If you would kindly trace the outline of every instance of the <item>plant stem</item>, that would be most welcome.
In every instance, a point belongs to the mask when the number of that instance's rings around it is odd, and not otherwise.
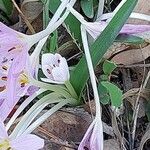
[[[53,91],[60,94],[64,97],[69,98],[67,97],[71,97],[71,95],[70,95],[65,87],[60,85],[55,85],[49,84],[42,82],[39,81],[32,78],[31,80],[30,78],[30,84],[31,84],[38,87],[48,90]]]
[[[68,16],[69,15],[69,11],[67,9],[66,11],[60,19],[58,21],[58,16],[61,16],[57,14],[61,14],[65,8],[67,4],[62,3],[62,7],[59,7],[55,14],[54,15],[50,22],[51,24],[48,25],[48,26],[45,30],[38,33],[34,35],[32,35],[33,39],[35,38],[38,38],[35,41],[35,43],[39,41],[39,39],[40,41],[34,51],[31,56],[31,60],[38,60],[39,55],[41,51],[41,50],[48,38],[48,35],[57,29],[64,21]],[[71,5],[69,6],[73,6],[75,4],[76,0],[71,0],[69,4]],[[35,65],[39,62],[35,61],[34,62]],[[42,39],[41,41],[40,39],[41,39]],[[37,37],[36,36],[37,34]]]
[[[97,87],[95,76],[94,70],[91,57],[89,48],[87,38],[86,30],[85,30],[84,26],[81,25],[81,33],[83,44],[84,49],[87,63],[90,76],[91,81],[94,94],[94,96],[96,107],[96,117],[100,117],[101,119],[101,111],[99,97]]]
[[[101,17],[103,13],[104,7],[104,2],[106,1],[102,0],[99,0],[98,9],[97,14],[97,18]]]
[[[24,115],[13,131],[10,136],[12,138],[13,136],[13,138],[18,136],[22,134],[30,124],[35,117],[49,104],[51,103],[55,103],[59,101],[60,99],[58,101],[59,96],[55,93],[53,93],[55,92],[51,93],[45,96],[35,103]]]
[[[14,122],[15,120],[27,106],[29,103],[33,101],[35,97],[36,97],[45,91],[47,90],[39,89],[41,90],[39,90],[36,92],[31,96],[26,99],[19,107],[13,115],[9,121],[6,126],[6,130],[8,131],[11,126]]]
[[[70,0],[64,0],[60,5],[56,12],[55,13],[53,17],[47,27],[47,28],[40,32],[30,36],[30,38],[34,39],[34,43],[36,43],[46,37],[59,27],[62,23],[62,22],[57,23],[57,21],[62,13],[66,7],[69,1]],[[33,44],[33,41],[32,42]]]
[[[72,97],[78,100],[78,96],[75,91],[72,85],[69,80],[67,81],[65,81],[65,85],[67,88]]]
[[[67,6],[67,7],[68,10],[81,22],[79,23],[86,24],[87,22],[82,15],[75,10],[69,3]]]
[[[49,117],[54,113],[64,106],[65,105],[69,103],[69,101],[70,100],[66,99],[60,102],[56,105],[53,107],[38,119],[25,130],[23,134],[29,134],[30,133],[35,129],[41,124]]]

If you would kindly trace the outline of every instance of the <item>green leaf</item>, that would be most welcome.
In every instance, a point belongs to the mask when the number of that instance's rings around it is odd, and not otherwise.
[[[118,35],[115,41],[118,42],[130,43],[137,44],[141,44],[145,42],[145,40],[144,39],[133,35],[121,34],[119,35]]]
[[[81,0],[81,7],[84,13],[87,17],[92,18],[94,17],[93,2],[93,0]]]
[[[55,53],[55,52],[58,47],[58,33],[56,29],[53,33],[53,35],[50,39],[50,46],[49,50],[51,53]]]
[[[81,44],[82,44],[80,29],[80,22],[71,14],[69,14],[69,15],[65,21],[65,22],[67,29],[69,29],[70,32],[72,36],[75,40]],[[60,0],[50,0],[49,7],[50,11],[54,14],[60,4]]]
[[[69,30],[74,40],[77,41],[81,46],[82,42],[80,28],[80,22],[71,14],[70,14],[65,21],[65,23]]]
[[[106,87],[104,87],[101,83],[101,81],[98,86],[98,91],[100,99],[100,102],[105,105],[109,103],[110,99],[109,93]]]
[[[11,15],[13,8],[13,4],[11,0],[0,0],[0,9],[4,11],[8,16]]]
[[[119,107],[121,106],[122,102],[122,92],[117,86],[113,84],[108,81],[102,81],[101,84],[108,90],[110,97],[112,106]]]
[[[91,52],[91,56],[93,61],[94,68],[99,63],[103,56],[106,52],[108,48],[112,45],[119,32],[123,26],[130,15],[132,11],[137,3],[138,0],[127,0],[125,3],[116,14],[105,29],[101,34],[90,48]],[[72,73],[71,72],[70,80],[72,84],[78,95],[81,95],[81,93],[89,77],[88,69],[87,66],[85,56],[83,56]],[[78,80],[82,78],[82,80]]]
[[[117,66],[116,64],[111,61],[106,60],[103,65],[103,70],[105,74],[110,75],[112,72]]]

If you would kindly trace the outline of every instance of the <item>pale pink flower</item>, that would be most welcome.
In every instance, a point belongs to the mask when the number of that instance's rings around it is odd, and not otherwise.
[[[25,83],[18,84],[19,77],[23,74],[24,74],[24,69],[29,65],[27,65],[29,61],[29,56],[28,51],[35,41],[32,42],[32,39],[28,36],[24,34],[18,32],[8,27],[2,23],[0,21],[0,56],[1,54],[0,61],[0,82],[2,83],[0,86],[0,118],[4,121],[11,111],[18,101],[21,95],[22,97],[26,92],[28,88],[26,85],[27,83],[23,84]]]
[[[43,54],[42,57],[42,70],[44,74],[47,78],[41,78],[41,80],[47,82],[51,83],[64,84],[65,81],[69,80],[70,75],[69,74],[69,70],[66,59],[59,54],[55,53],[57,54],[52,54],[46,53],[48,54]]]
[[[101,121],[97,116],[94,121],[91,124],[85,134],[78,148],[78,150],[103,150],[103,131]]]
[[[16,103],[17,103],[19,99],[27,93],[28,95],[28,88],[30,87],[29,82],[29,81],[28,77],[26,73],[22,71],[17,77],[14,84],[9,84],[8,81],[8,77],[9,69],[12,63],[11,59],[10,61],[6,61],[0,65],[0,82],[3,84],[0,84],[0,113],[0,117],[3,121],[6,118],[13,108]],[[14,91],[16,94],[14,96],[15,101],[8,101],[9,98],[7,97],[8,93],[7,92],[9,88],[15,89],[15,91]],[[14,86],[15,84],[15,88]]]
[[[104,21],[101,21],[97,22],[88,22],[84,24],[85,27],[88,33],[95,39],[99,36],[101,32],[105,29],[108,24],[109,23]],[[139,25],[129,24],[125,24],[122,28],[120,32],[120,34],[133,34],[140,33],[148,31],[150,31],[150,25]]]
[[[8,59],[13,59],[17,57],[21,52],[25,52],[25,51],[27,52],[29,48],[29,46],[27,38],[28,36],[14,30],[8,27],[2,23],[0,21],[0,54],[1,56],[0,61],[1,59],[0,64],[3,60],[4,61]]]
[[[35,135],[31,134],[22,135],[14,139],[11,139],[8,135],[6,131],[5,127],[2,121],[0,121],[0,150],[6,150],[10,149],[15,150],[36,150],[40,149],[44,147],[44,140]]]

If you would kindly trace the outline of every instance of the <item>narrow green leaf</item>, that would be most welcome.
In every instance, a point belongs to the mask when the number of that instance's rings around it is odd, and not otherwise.
[[[81,7],[84,13],[87,17],[92,18],[94,17],[93,2],[93,0],[81,0]]]
[[[112,72],[117,66],[116,64],[110,61],[106,60],[103,64],[103,70],[105,74],[110,75]]]
[[[101,34],[90,48],[94,67],[96,67],[96,66],[102,58],[104,54],[105,54],[107,50],[113,43],[118,34],[122,27],[125,23],[137,3],[138,0],[127,0],[123,6],[121,8],[116,14],[105,29]],[[89,77],[85,56],[83,56],[81,60],[79,62],[74,70],[71,74],[71,76],[70,80],[78,95],[80,95]],[[81,80],[79,82],[79,79],[83,79]]]
[[[121,35],[118,35],[115,41],[118,42],[130,43],[137,44],[141,44],[145,42],[145,40],[143,38],[132,35],[123,34],[119,34]]]
[[[0,0],[0,9],[4,11],[8,16],[11,15],[13,9],[13,5],[11,0]]]
[[[69,15],[65,21],[65,23],[70,32],[72,36],[72,38],[73,36],[75,40],[81,44],[82,43],[80,29],[80,22],[71,14],[69,14]],[[54,14],[60,4],[60,0],[50,0],[49,7],[50,11]]]
[[[53,33],[53,35],[50,39],[50,46],[49,51],[53,53],[54,53],[58,47],[58,33],[56,29]]]
[[[101,84],[108,90],[110,97],[112,106],[119,107],[121,106],[122,102],[122,92],[117,86],[113,84],[108,81],[102,81]]]

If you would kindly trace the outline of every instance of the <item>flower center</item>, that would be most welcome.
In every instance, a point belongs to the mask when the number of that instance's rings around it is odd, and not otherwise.
[[[0,150],[11,150],[11,147],[8,140],[6,139],[1,142],[0,143]]]
[[[29,80],[26,74],[24,73],[22,73],[19,77],[19,82],[21,85],[21,87],[23,87],[30,82],[29,81]]]

